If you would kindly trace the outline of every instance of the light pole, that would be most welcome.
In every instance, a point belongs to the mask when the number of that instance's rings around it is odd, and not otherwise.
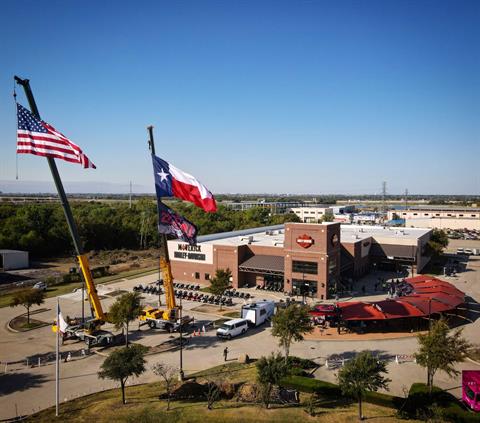
[[[429,298],[429,333],[430,335],[431,327],[431,306],[432,298]]]
[[[180,296],[180,305],[179,309],[180,313],[180,324],[179,328],[180,338],[180,364],[179,377],[180,381],[184,381],[183,361],[183,333],[182,306],[182,296]]]

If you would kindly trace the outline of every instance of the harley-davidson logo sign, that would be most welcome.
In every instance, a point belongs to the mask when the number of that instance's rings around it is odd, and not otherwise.
[[[305,234],[300,236],[296,239],[297,244],[302,247],[304,248],[308,248],[311,247],[314,243],[314,242],[313,238]]]

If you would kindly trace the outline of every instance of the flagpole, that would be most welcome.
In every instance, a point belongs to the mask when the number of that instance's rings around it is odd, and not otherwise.
[[[57,295],[57,323],[56,328],[57,326],[56,335],[56,386],[55,384],[56,390],[55,388],[56,394],[56,417],[60,416],[59,415],[59,342],[60,322],[60,318],[59,299]]]
[[[183,361],[183,346],[182,333],[183,329],[182,318],[182,299],[180,296],[180,305],[179,309],[180,313],[180,324],[179,328],[180,336],[180,362],[179,377],[182,382],[184,380]],[[160,233],[160,257],[163,257],[165,261],[170,268],[170,263],[168,249],[168,244],[167,237],[164,233]],[[153,133],[153,126],[151,125],[147,127],[149,138],[148,143],[151,154],[155,156],[155,147]],[[168,307],[168,303],[167,292],[168,287],[164,285],[165,289],[166,301]],[[157,210],[160,203],[161,203],[160,199],[157,199]],[[173,296],[174,301],[174,293],[170,291],[170,295]],[[164,274],[164,279],[167,279]]]

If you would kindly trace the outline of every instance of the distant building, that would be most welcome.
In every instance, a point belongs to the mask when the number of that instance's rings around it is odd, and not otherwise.
[[[379,226],[347,225],[332,222],[320,224],[290,223],[282,225],[216,234],[198,237],[198,244],[193,246],[174,240],[168,241],[168,248],[172,266],[172,273],[176,280],[188,282],[208,282],[218,269],[230,269],[232,273],[232,284],[235,288],[248,286],[269,285],[283,291],[299,294],[304,293],[319,299],[326,299],[333,296],[338,284],[350,279],[355,279],[365,274],[372,268],[397,268],[401,265],[407,265],[421,271],[429,260],[425,247],[432,233],[431,229],[392,228]]]
[[[305,203],[292,201],[284,202],[270,202],[262,200],[260,201],[244,201],[238,202],[226,201],[222,201],[220,204],[231,209],[236,210],[247,210],[253,208],[264,208],[269,209],[272,214],[281,214],[288,213],[292,207],[302,206]]]
[[[434,217],[430,218],[406,219],[405,227],[419,227],[437,229],[464,230],[463,229],[480,231],[480,218],[453,218]]]
[[[407,219],[432,218],[457,218],[480,219],[480,209],[476,208],[455,208],[433,207],[414,207],[404,210],[388,210],[388,220],[395,219],[394,215],[396,215],[400,218]]]
[[[476,208],[457,208],[435,207],[420,207],[404,210],[392,210],[388,211],[388,218],[393,219],[395,215],[402,219],[406,219],[405,227],[418,227],[444,229],[457,229],[480,230],[480,209]]]
[[[332,215],[335,221],[344,222],[350,222],[349,217],[346,218],[344,215],[347,215],[353,212],[356,208],[352,205],[341,206],[329,205],[313,205],[311,206],[295,207],[291,209],[291,212],[297,215],[303,223],[318,223],[323,217],[326,214]]]
[[[27,268],[29,267],[29,256],[28,252],[24,251],[14,250],[0,249],[0,269],[5,271],[9,270],[13,270]]]

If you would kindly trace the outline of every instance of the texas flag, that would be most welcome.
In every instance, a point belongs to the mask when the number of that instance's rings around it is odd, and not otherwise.
[[[154,155],[152,157],[154,171],[156,192],[158,198],[165,197],[176,197],[193,203],[207,212],[216,212],[217,208],[215,200],[211,192],[193,176],[177,168],[171,164],[161,159]]]

